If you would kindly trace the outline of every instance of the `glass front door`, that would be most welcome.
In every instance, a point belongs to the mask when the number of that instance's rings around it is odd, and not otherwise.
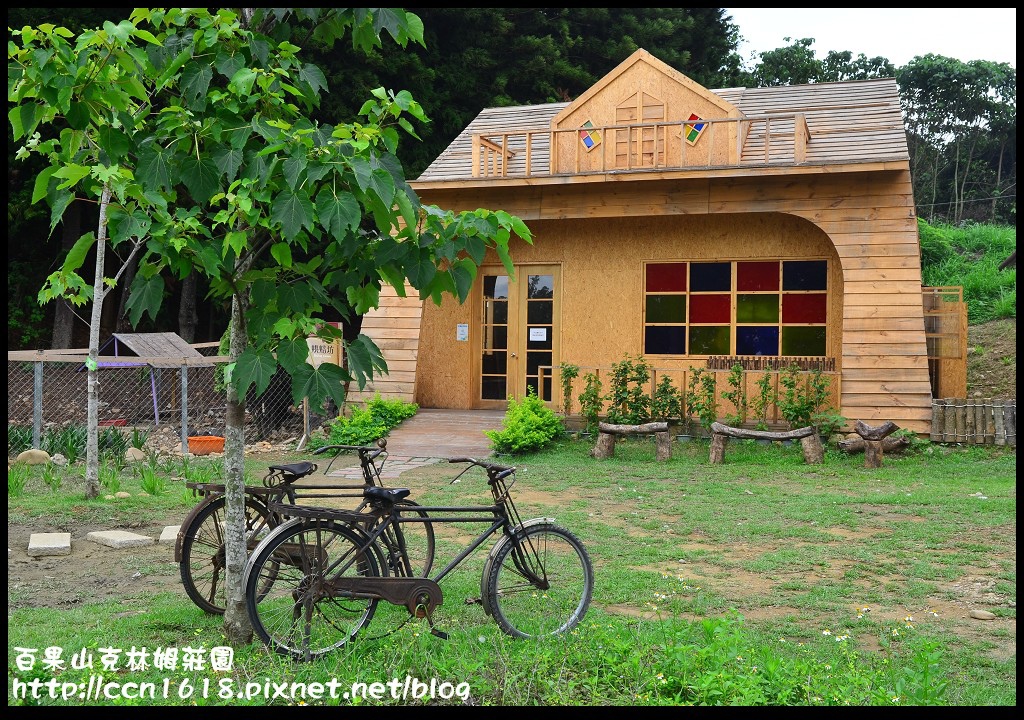
[[[480,407],[504,407],[509,397],[523,399],[530,388],[548,403],[552,400],[552,368],[558,364],[559,266],[540,266],[518,265],[513,280],[503,269],[483,268],[481,274],[479,353],[480,363],[478,403]]]

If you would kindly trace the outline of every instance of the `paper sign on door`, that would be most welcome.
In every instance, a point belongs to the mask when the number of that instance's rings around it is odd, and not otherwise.
[[[547,341],[547,328],[530,328],[529,333],[529,339],[532,343],[532,341]]]

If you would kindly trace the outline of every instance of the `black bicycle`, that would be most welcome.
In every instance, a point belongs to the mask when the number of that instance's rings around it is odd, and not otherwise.
[[[515,468],[467,458],[452,458],[450,462],[468,464],[451,482],[455,484],[472,466],[485,469],[494,504],[481,506],[405,506],[409,489],[365,487],[362,511],[346,511],[300,505],[274,506],[274,511],[293,518],[273,530],[251,554],[245,577],[247,607],[254,630],[263,641],[278,653],[302,660],[312,660],[346,644],[371,622],[379,601],[405,607],[412,617],[425,618],[435,636],[448,637],[434,626],[432,613],[444,601],[439,583],[492,536],[501,534],[487,557],[481,579],[480,604],[505,633],[518,637],[536,638],[568,632],[582,620],[592,598],[594,580],[592,564],[584,545],[574,534],[545,517],[522,522],[509,493],[515,481]],[[403,566],[410,566],[408,530],[426,523],[480,523],[488,526],[440,571],[428,578],[393,573],[388,537],[389,533],[397,540]]]
[[[387,456],[386,441],[382,438],[375,446],[331,445],[317,449],[312,455],[334,452],[325,474],[342,451],[358,453],[363,477],[363,484],[298,484],[299,480],[315,472],[319,466],[309,461],[270,466],[261,486],[247,485],[245,489],[245,532],[248,552],[252,552],[259,542],[287,519],[275,507],[293,506],[308,500],[321,501],[325,498],[359,498],[356,513],[365,507],[363,489],[382,486],[380,474]],[[223,614],[226,602],[224,593],[226,505],[224,484],[188,482],[188,486],[202,499],[183,521],[176,540],[175,557],[186,593],[198,607],[211,614]],[[405,553],[401,555],[394,531],[385,531],[381,545],[388,552],[385,561],[395,575],[426,576],[433,565],[435,542],[433,528],[424,511],[418,510],[415,502],[405,497],[401,505],[422,520],[414,532],[404,534]]]

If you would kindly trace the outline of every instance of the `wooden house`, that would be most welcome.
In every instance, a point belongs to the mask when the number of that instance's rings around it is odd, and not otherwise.
[[[798,360],[803,369],[820,368],[832,377],[835,407],[846,419],[874,424],[888,420],[923,434],[930,428],[932,400],[917,221],[898,88],[893,79],[762,88],[706,89],[641,48],[573,102],[484,109],[412,185],[425,202],[456,210],[501,209],[522,217],[534,235],[532,245],[512,240],[513,277],[492,257],[484,265],[468,302],[446,301],[441,305],[390,295],[363,325],[384,352],[392,374],[369,389],[434,407],[467,409],[504,407],[508,396],[522,397],[532,385],[556,408],[562,407],[557,368],[563,362],[604,371],[627,355],[640,356],[681,387],[692,367],[727,369],[738,362],[750,371],[749,382]]]

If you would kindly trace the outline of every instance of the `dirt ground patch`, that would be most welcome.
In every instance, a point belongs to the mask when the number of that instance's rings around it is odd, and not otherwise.
[[[968,327],[968,393],[970,397],[1016,398],[1016,318],[998,320]]]

